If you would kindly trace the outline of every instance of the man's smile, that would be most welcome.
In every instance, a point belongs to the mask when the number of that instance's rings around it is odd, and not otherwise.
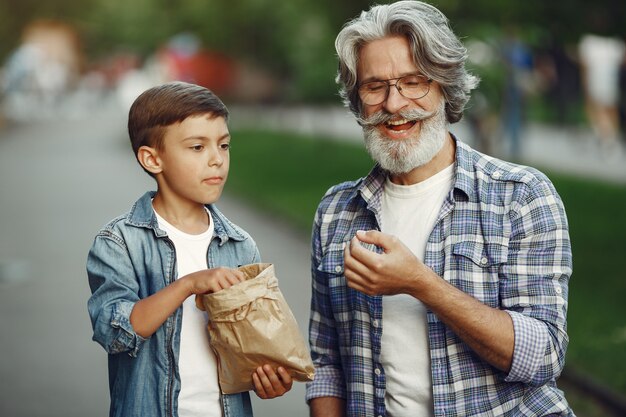
[[[391,120],[385,123],[385,128],[389,130],[394,130],[392,131],[400,132],[408,130],[412,128],[417,122],[418,121],[412,120],[412,121],[404,119],[398,119],[396,120]]]

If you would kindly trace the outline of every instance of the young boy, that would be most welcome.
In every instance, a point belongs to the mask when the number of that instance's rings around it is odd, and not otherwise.
[[[243,275],[235,269],[240,265],[260,262],[260,256],[254,241],[246,232],[232,223],[213,205],[220,197],[229,171],[230,136],[227,125],[228,111],[220,99],[207,89],[193,84],[175,82],[148,89],[136,99],[129,112],[128,129],[133,150],[141,167],[157,181],[157,191],[147,193],[137,201],[128,213],[113,220],[98,233],[88,256],[87,269],[92,295],[87,303],[96,340],[109,353],[110,416],[163,416],[244,417],[252,415],[249,394],[220,395],[215,357],[209,345],[206,313],[195,308],[194,295],[219,291],[243,280]],[[282,395],[292,387],[292,378],[281,366],[276,370],[264,364],[253,375],[255,391],[260,398],[271,398]]]

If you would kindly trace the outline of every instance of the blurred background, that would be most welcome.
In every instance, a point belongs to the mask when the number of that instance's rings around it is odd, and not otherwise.
[[[135,162],[125,129],[127,111],[134,98],[148,87],[170,80],[182,80],[204,85],[217,93],[229,107],[234,140],[230,180],[220,205],[227,215],[254,235],[265,261],[275,263],[282,288],[306,337],[309,297],[309,231],[316,204],[330,185],[367,174],[372,162],[361,147],[359,128],[341,104],[334,79],[337,66],[333,40],[343,24],[373,3],[364,0],[294,0],[278,3],[268,0],[144,0],[132,2],[117,0],[0,0],[0,319],[2,338],[0,416],[105,416],[108,409],[106,354],[92,339],[85,303],[90,295],[83,263],[93,238],[104,222],[123,212],[153,184]],[[538,1],[440,0],[433,3],[449,17],[453,29],[469,48],[469,68],[483,79],[460,123],[451,127],[460,139],[492,155],[538,167],[553,180],[568,210],[575,264],[570,290],[569,347],[566,369],[559,383],[579,416],[626,416],[626,278],[621,260],[626,252],[626,46],[626,5],[623,0],[551,2]],[[253,402],[257,416],[306,416],[303,384],[298,384],[283,399]]]

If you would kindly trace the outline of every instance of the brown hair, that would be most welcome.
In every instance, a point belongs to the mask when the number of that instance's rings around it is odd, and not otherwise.
[[[191,116],[209,114],[215,117],[223,117],[228,120],[228,110],[222,101],[210,90],[201,86],[184,82],[176,81],[153,87],[140,94],[130,108],[128,120],[128,130],[131,144],[136,157],[140,147],[145,146],[161,149],[165,132],[165,128],[173,124],[181,122]]]

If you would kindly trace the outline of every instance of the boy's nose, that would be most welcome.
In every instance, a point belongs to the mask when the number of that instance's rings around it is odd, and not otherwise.
[[[224,157],[217,151],[215,151],[211,153],[211,154],[208,161],[209,166],[221,166],[224,161]]]

